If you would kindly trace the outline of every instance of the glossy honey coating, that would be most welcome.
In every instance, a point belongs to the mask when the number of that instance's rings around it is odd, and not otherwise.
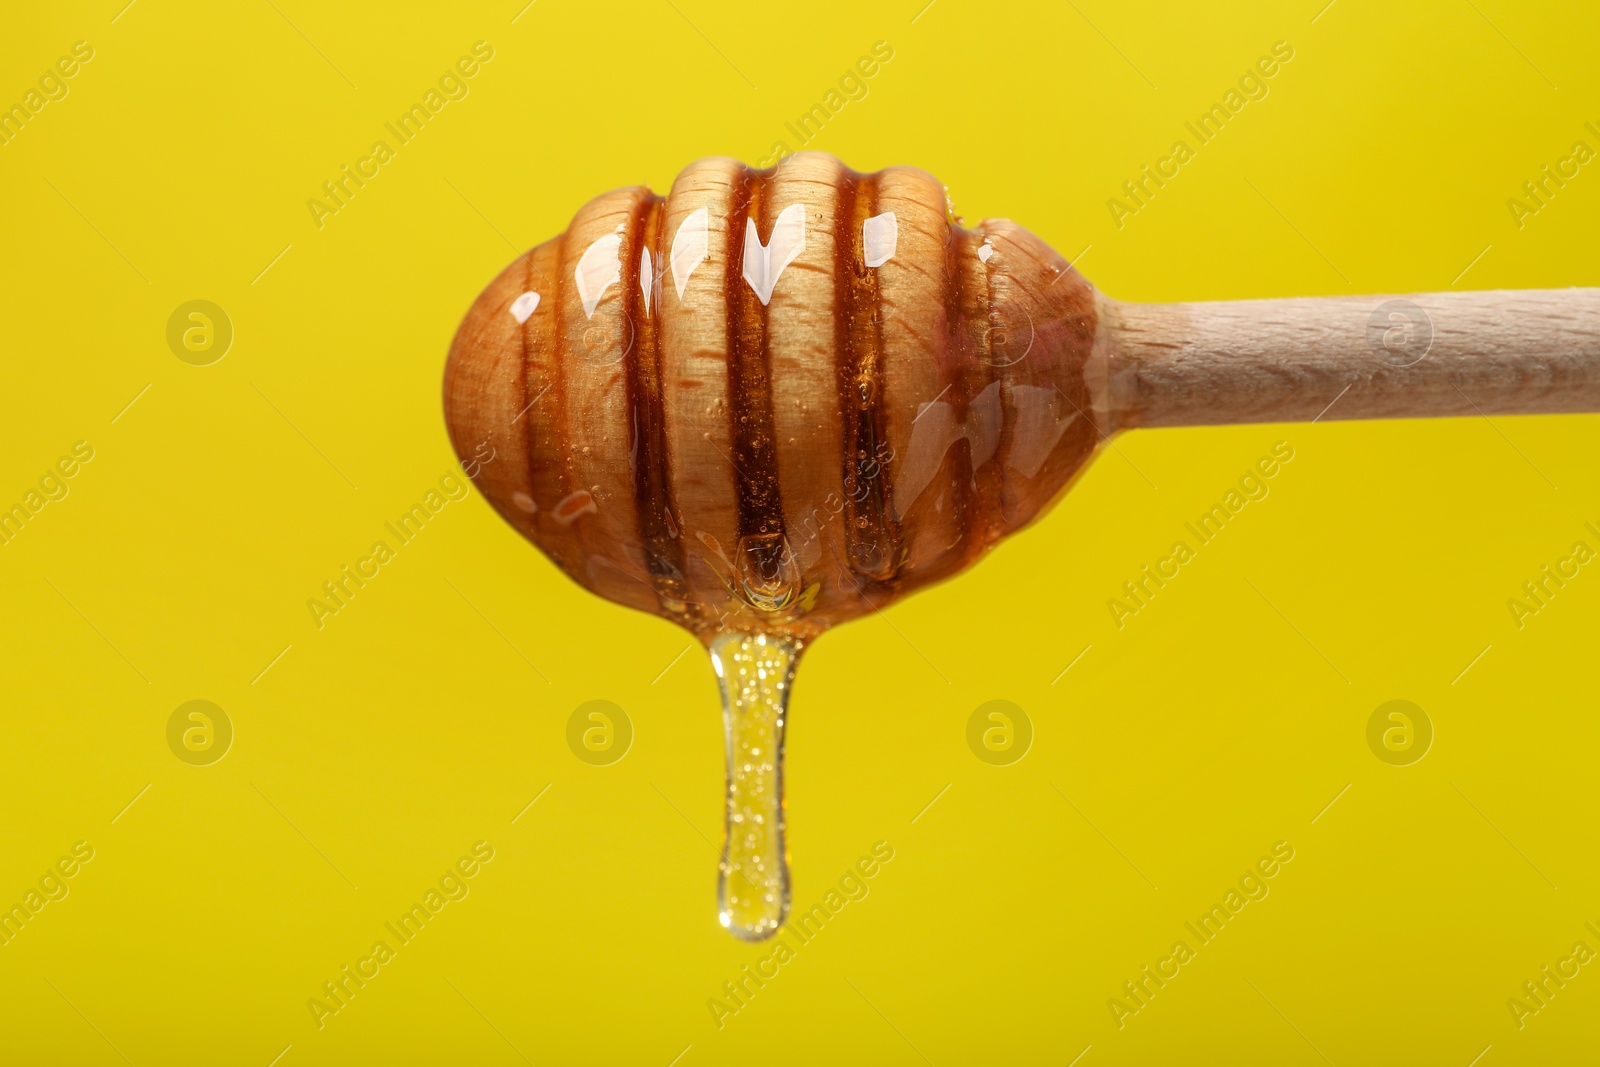
[[[903,166],[861,176],[823,153],[801,153],[764,172],[727,159],[705,159],[682,171],[665,200],[639,186],[602,195],[581,209],[566,232],[518,257],[477,298],[454,337],[445,377],[445,410],[452,442],[464,461],[491,444],[497,459],[480,470],[476,482],[499,513],[579,583],[610,600],[671,618],[709,642],[720,631],[777,633],[803,640],[964,569],[1002,537],[1038,516],[1083,466],[1098,442],[1085,370],[1095,345],[1097,319],[1094,289],[1044,243],[1010,221],[987,221],[971,231],[953,223],[943,187],[927,173]]]

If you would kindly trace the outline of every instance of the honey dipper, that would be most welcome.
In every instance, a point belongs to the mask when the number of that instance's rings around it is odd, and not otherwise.
[[[776,933],[789,905],[781,768],[786,705],[799,652],[823,631],[967,568],[1002,537],[1038,518],[1113,432],[1140,427],[1403,417],[1600,411],[1600,288],[1144,305],[1108,300],[1037,237],[1008,220],[956,225],[939,181],[912,167],[859,175],[824,153],[801,153],[764,172],[727,159],[703,159],[681,172],[664,200],[642,186],[612,191],[583,206],[565,233],[519,256],[477,298],[454,336],[443,395],[451,441],[465,462],[487,441],[497,457],[475,479],[492,506],[576,581],[605,598],[677,621],[707,644],[722,687],[728,758],[727,829],[719,884],[720,920],[737,936],[756,941]]]

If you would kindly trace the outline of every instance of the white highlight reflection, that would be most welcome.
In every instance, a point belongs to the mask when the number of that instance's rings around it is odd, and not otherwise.
[[[677,294],[681,301],[687,283],[697,267],[707,258],[709,247],[708,233],[709,221],[709,211],[703,207],[690,213],[677,230],[670,255],[670,265]]]
[[[1007,465],[1029,479],[1036,476],[1071,422],[1077,418],[1077,411],[1063,419],[1059,416],[1055,401],[1056,389],[1016,384],[1012,390],[1012,401],[1016,414],[1013,446],[1008,456]]]
[[[764,306],[769,304],[775,285],[788,265],[802,252],[805,246],[805,207],[800,204],[792,204],[780,213],[773,227],[768,244],[761,244],[755,221],[747,218],[742,271],[743,277],[750,285]]]
[[[536,292],[530,291],[523,293],[516,298],[510,306],[510,313],[520,325],[525,322],[536,310],[540,301],[540,295]]]
[[[587,317],[592,317],[595,309],[607,288],[620,280],[621,272],[620,249],[623,238],[618,234],[608,234],[592,243],[582,255],[575,270],[575,278],[579,294]]]
[[[974,472],[996,457],[1003,419],[1000,381],[992,382],[968,403],[964,421],[957,418],[955,405],[943,400],[922,404],[913,422],[912,435],[893,489],[893,509],[897,519],[904,519],[914,503],[933,482],[949,449],[958,441],[967,440]],[[1030,479],[1036,477],[1068,428],[1079,416],[1076,411],[1063,415],[1055,400],[1056,390],[1020,384],[1011,387],[1011,406],[1014,416],[1012,442],[1005,466]]]
[[[650,304],[654,283],[653,266],[648,248],[641,248],[640,255],[640,286],[643,298],[643,310],[647,316],[650,311]]]
[[[866,219],[863,224],[863,248],[865,267],[877,268],[894,256],[897,248],[898,228],[896,214],[891,211]]]

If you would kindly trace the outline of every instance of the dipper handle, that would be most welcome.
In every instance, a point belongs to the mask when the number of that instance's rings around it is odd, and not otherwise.
[[[1600,412],[1600,288],[1574,288],[1170,304],[1124,304],[1100,298],[1103,383],[1097,404],[1113,428],[1192,426],[1243,423],[1448,416]]]

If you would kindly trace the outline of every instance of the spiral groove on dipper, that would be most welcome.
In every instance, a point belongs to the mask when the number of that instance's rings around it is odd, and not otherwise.
[[[965,567],[1004,534],[1033,519],[1082,465],[1098,441],[1083,373],[1097,325],[1093,289],[1041,242],[1009,222],[987,222],[975,233],[951,224],[942,186],[911,167],[859,176],[828,156],[805,152],[764,173],[716,158],[686,168],[665,199],[637,187],[603,195],[581,209],[564,235],[527,252],[483,292],[458,331],[446,379],[446,414],[459,455],[485,440],[497,449],[476,480],[495,507],[577,581],[615,601],[670,617],[707,638],[719,629],[781,632],[803,639]]]
[[[758,585],[778,566],[786,532],[779,477],[771,364],[769,301],[762,301],[751,285],[743,284],[741,260],[731,255],[726,258],[728,396],[732,450],[731,460],[736,479],[738,545],[755,546]],[[756,220],[758,233],[770,233],[773,226],[767,178],[741,166],[735,176],[728,223],[730,235],[744,232],[748,220]]]

